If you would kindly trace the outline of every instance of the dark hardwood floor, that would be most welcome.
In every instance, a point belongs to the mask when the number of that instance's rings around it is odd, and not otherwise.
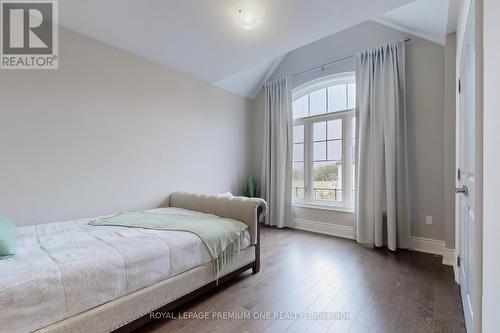
[[[255,275],[248,272],[180,308],[173,313],[178,319],[168,320],[157,320],[142,328],[139,332],[256,332],[403,332],[443,332],[458,333],[465,332],[464,320],[458,286],[454,283],[452,267],[441,265],[441,257],[403,250],[396,253],[381,249],[369,249],[359,245],[353,241],[289,229],[278,229],[263,227],[261,231],[261,272]],[[298,314],[344,313],[348,315],[348,319],[292,317]],[[187,315],[205,315],[206,311],[211,319],[187,319]],[[224,319],[212,317],[226,315],[237,316],[241,318]],[[282,316],[282,318],[252,319],[257,316]]]

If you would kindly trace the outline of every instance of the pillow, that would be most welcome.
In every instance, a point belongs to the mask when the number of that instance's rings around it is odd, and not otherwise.
[[[10,256],[15,254],[16,240],[16,228],[15,224],[5,217],[0,217],[0,258],[6,256]]]

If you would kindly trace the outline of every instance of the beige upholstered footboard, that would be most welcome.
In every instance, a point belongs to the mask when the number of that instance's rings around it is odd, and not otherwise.
[[[254,274],[260,271],[260,238],[259,225],[260,219],[264,217],[267,212],[267,204],[263,199],[232,196],[211,195],[182,192],[174,192],[170,198],[170,206],[219,216],[219,217],[235,219],[248,224],[251,241],[251,245],[255,245],[255,264],[252,268]]]
[[[264,216],[267,210],[267,206],[264,200],[257,198],[252,198],[232,196],[226,196],[210,195],[181,192],[174,192],[170,198],[170,206],[180,208],[216,215],[220,217],[234,219],[245,223],[248,225],[251,238],[251,244],[254,245],[257,243],[257,230],[260,217]]]

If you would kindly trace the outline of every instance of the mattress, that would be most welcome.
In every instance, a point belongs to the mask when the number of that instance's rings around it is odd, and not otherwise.
[[[187,232],[154,230],[146,229],[88,225],[90,218],[70,221],[44,224],[19,228],[17,255],[0,263],[0,332],[27,332],[39,329],[83,312],[194,268],[209,263],[211,259],[207,250],[199,237]],[[146,211],[165,214],[203,214],[178,208],[161,208]],[[247,232],[244,248],[250,246],[250,236]]]

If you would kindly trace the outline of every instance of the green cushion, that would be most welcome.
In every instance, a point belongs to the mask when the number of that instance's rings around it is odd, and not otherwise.
[[[17,234],[16,229],[16,225],[6,217],[0,217],[0,257],[7,256],[15,255],[16,239]]]

